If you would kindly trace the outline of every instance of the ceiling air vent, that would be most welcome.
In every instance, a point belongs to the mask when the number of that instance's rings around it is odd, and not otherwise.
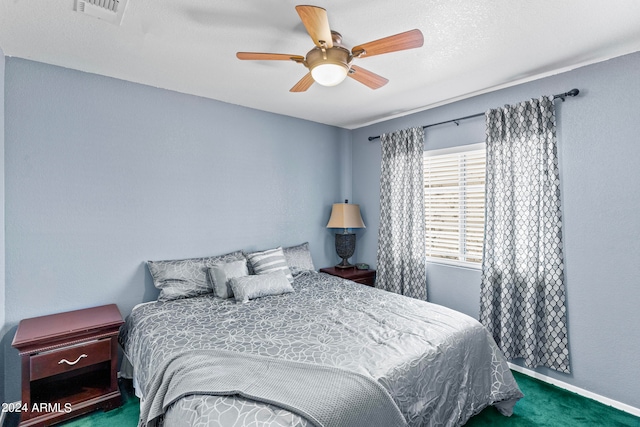
[[[126,4],[128,0],[76,0],[76,11],[100,19],[104,20],[117,25],[120,25]]]

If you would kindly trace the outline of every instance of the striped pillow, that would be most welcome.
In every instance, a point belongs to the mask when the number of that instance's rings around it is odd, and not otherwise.
[[[270,273],[276,271],[282,271],[291,284],[293,281],[293,276],[287,264],[282,248],[279,247],[274,249],[246,254],[247,259],[248,259],[254,273],[255,274],[261,274]]]

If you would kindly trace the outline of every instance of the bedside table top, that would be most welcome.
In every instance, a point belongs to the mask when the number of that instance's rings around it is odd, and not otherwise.
[[[11,346],[19,349],[27,345],[31,346],[46,343],[80,335],[86,335],[94,331],[118,328],[124,323],[118,307],[114,304],[43,316],[25,319],[20,322]]]
[[[328,267],[320,269],[320,273],[321,272],[347,279],[352,280],[371,276],[375,274],[375,270],[367,269],[369,270],[360,270],[354,267],[345,268]]]

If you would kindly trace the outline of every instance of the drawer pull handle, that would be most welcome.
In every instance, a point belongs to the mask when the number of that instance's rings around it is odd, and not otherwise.
[[[83,358],[89,357],[85,354],[81,354],[74,362],[69,362],[68,360],[64,359],[61,360],[57,363],[60,364],[65,363],[71,366],[72,366],[76,364]]]

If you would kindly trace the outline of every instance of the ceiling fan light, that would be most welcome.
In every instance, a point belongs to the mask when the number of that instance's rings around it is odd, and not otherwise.
[[[324,86],[334,86],[340,84],[346,77],[348,73],[348,68],[341,64],[323,63],[314,67],[311,71],[311,75],[316,82]]]
[[[316,47],[307,53],[305,64],[308,67],[315,82],[325,86],[335,86],[342,82],[346,77],[350,68],[349,64],[351,59],[350,53],[346,48],[336,45],[331,48],[324,48]]]

